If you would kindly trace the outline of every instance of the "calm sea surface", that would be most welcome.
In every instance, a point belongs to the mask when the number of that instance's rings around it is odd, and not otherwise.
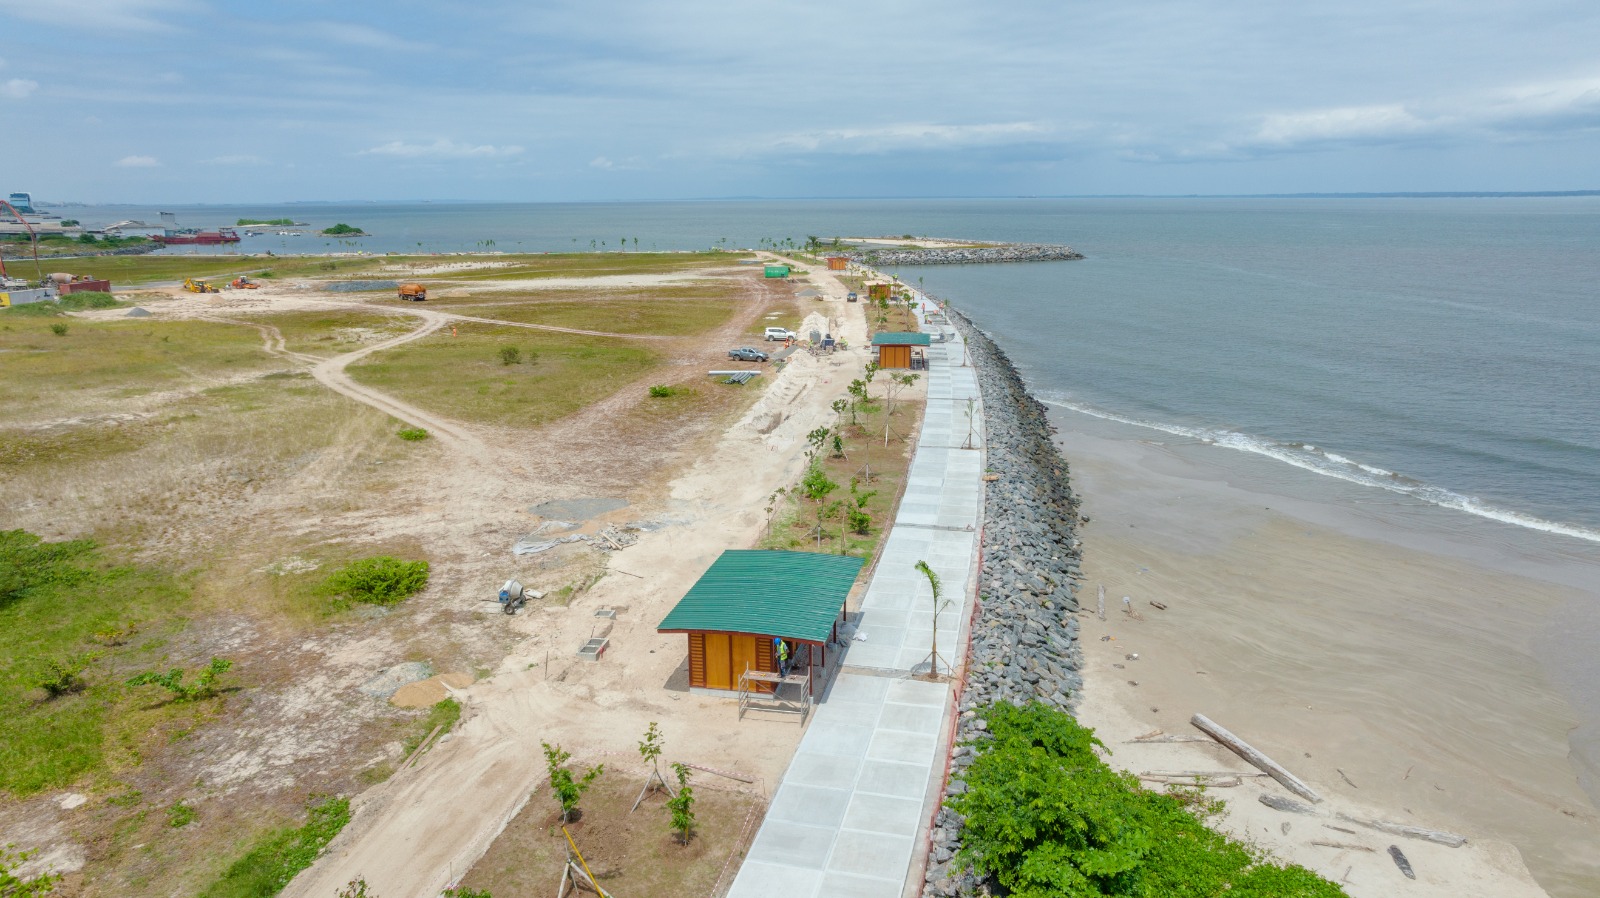
[[[1089,257],[1077,262],[902,268],[897,274],[964,309],[1010,353],[1041,398],[1083,411],[1275,458],[1285,464],[1566,537],[1600,542],[1600,197],[1459,199],[1174,199],[755,201],[624,204],[395,204],[169,207],[186,226],[231,225],[238,217],[290,217],[320,228],[342,220],[375,235],[357,242],[271,234],[245,239],[241,251],[322,252],[572,251],[594,247],[661,250],[756,245],[763,239],[902,234],[1071,244]],[[76,207],[57,211],[93,225],[124,219],[156,220],[157,208]]]

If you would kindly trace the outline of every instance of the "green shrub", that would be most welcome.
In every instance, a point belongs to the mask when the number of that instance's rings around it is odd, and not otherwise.
[[[1093,751],[1104,745],[1068,715],[1035,702],[1023,707],[1001,702],[981,710],[993,739],[978,742],[978,755],[967,771],[968,791],[948,801],[966,820],[960,859],[991,876],[1015,898],[1055,896],[1169,896],[1173,898],[1344,898],[1342,888],[1299,866],[1278,866],[1254,849],[1207,828],[1185,797],[1145,790],[1134,776],[1114,772]],[[1198,802],[1201,815],[1216,813],[1221,803]]]
[[[426,429],[420,428],[406,428],[399,431],[398,435],[402,440],[411,441],[420,441],[428,439],[430,435]]]
[[[81,674],[98,658],[95,653],[86,653],[66,658],[46,658],[40,660],[41,670],[36,680],[36,685],[45,691],[48,698],[52,699],[82,691],[86,684]]]
[[[507,366],[521,363],[521,352],[515,347],[506,346],[500,349],[498,354],[502,364]]]
[[[390,556],[377,556],[352,562],[329,576],[322,586],[323,595],[342,597],[349,601],[380,605],[394,605],[425,588],[429,578],[429,564],[425,561],[406,561]]]
[[[68,332],[69,328],[68,324],[60,322],[49,324],[49,326],[51,331],[57,336],[65,336]]]
[[[311,806],[307,823],[300,827],[281,829],[267,834],[247,853],[229,867],[222,876],[202,893],[200,898],[269,898],[278,894],[296,874],[310,866],[326,846],[348,823],[350,815],[348,798],[332,798]]]
[[[649,396],[656,398],[668,398],[675,395],[681,391],[678,388],[665,385],[654,385],[649,388]]]
[[[13,844],[0,845],[0,896],[7,898],[36,898],[53,893],[56,883],[61,879],[60,875],[48,872],[26,877],[19,876],[15,871],[34,855],[33,851],[16,852]]]
[[[232,661],[214,656],[192,685],[183,683],[185,673],[180,667],[164,672],[146,671],[127,680],[127,686],[154,685],[161,686],[173,694],[173,700],[179,702],[190,702],[212,697],[219,693],[217,679],[231,668]]]

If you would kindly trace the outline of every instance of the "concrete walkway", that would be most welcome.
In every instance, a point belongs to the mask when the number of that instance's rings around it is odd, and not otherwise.
[[[983,469],[981,405],[974,370],[961,367],[966,349],[958,336],[929,348],[928,403],[901,505],[861,605],[856,637],[843,659],[843,667],[818,706],[729,893],[729,898],[896,898],[921,892],[921,864],[913,871],[939,800],[953,707],[951,684],[908,679],[927,670],[936,613],[941,674],[960,656],[975,594]],[[941,607],[935,611],[929,582],[914,566],[925,560],[941,580]],[[925,324],[923,330],[953,334],[951,327]]]

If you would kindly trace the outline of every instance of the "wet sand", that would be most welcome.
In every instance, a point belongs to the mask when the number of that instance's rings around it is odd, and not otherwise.
[[[1498,524],[1293,469],[1274,461],[1058,410],[1059,443],[1084,501],[1084,631],[1086,696],[1082,716],[1116,752],[1113,763],[1137,770],[1242,768],[1236,758],[1212,746],[1118,744],[1143,732],[1192,733],[1190,714],[1202,712],[1274,757],[1326,796],[1331,809],[1468,835],[1468,847],[1453,849],[1362,830],[1357,838],[1258,805],[1255,794],[1278,788],[1263,779],[1215,793],[1232,804],[1229,826],[1283,856],[1345,883],[1352,895],[1539,895],[1575,898],[1600,894],[1600,814],[1578,779],[1594,722],[1591,635],[1600,606],[1600,547]],[[1417,882],[1403,879],[1384,849],[1398,842],[1416,866]],[[1364,840],[1374,852],[1311,846],[1310,840],[1350,843]],[[1092,613],[1100,584],[1108,594],[1105,624]],[[1126,594],[1142,621],[1121,612]]]

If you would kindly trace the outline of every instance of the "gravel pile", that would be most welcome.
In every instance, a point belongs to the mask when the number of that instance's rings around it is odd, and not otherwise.
[[[1021,704],[1035,699],[1067,711],[1081,686],[1082,655],[1078,645],[1077,594],[1080,578],[1079,503],[1070,486],[1067,466],[1054,446],[1044,406],[1027,393],[1019,375],[1004,353],[962,316],[952,311],[949,317],[967,339],[983,396],[989,471],[1000,476],[986,490],[979,614],[973,632],[957,740],[952,756],[946,797],[967,791],[963,774],[975,756],[968,742],[984,737],[985,725],[973,709],[1001,699]],[[952,810],[941,809],[932,834],[933,848],[926,874],[924,896],[973,895],[981,884],[971,872],[956,869],[949,863],[961,844],[962,820]]]

